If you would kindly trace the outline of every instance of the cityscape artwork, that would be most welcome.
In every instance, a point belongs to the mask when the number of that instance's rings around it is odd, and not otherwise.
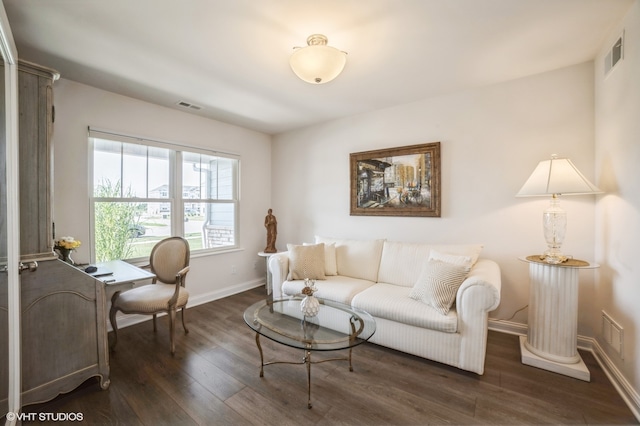
[[[401,216],[417,216],[440,217],[440,141],[424,144],[377,150],[350,154],[351,197],[350,204],[350,215]]]

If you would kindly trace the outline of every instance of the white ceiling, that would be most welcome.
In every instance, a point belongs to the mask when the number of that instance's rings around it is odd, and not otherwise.
[[[59,70],[63,78],[177,109],[176,102],[185,101],[204,107],[198,114],[271,134],[350,115],[406,103],[445,93],[514,79],[592,60],[612,27],[618,24],[634,0],[191,0],[3,0],[21,58]],[[308,34],[325,33],[330,45],[348,52],[347,67],[337,79],[324,85],[312,85],[297,79],[287,63],[294,46],[305,46]]]

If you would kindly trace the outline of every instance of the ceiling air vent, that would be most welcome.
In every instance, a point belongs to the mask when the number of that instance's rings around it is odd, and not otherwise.
[[[623,47],[624,39],[624,31],[621,36],[616,40],[611,49],[607,54],[605,58],[604,65],[604,71],[605,77],[612,70],[617,63],[623,59],[623,55],[624,51]]]
[[[203,107],[184,101],[180,101],[175,104],[183,108],[195,110],[201,110],[202,108]]]

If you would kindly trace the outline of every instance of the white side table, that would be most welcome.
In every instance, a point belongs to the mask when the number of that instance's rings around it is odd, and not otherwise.
[[[272,275],[269,270],[269,261],[271,256],[276,254],[280,252],[270,253],[269,253],[262,251],[257,254],[258,255],[265,258],[266,270],[266,280],[265,285],[266,291],[268,295],[272,293]]]
[[[599,267],[599,265],[576,259],[570,259],[561,264],[549,264],[542,261],[538,255],[519,259],[529,264],[530,288],[528,327],[527,337],[521,336],[520,341],[522,363],[586,381],[590,381],[590,373],[577,351],[578,287],[578,273],[580,269],[593,269]]]

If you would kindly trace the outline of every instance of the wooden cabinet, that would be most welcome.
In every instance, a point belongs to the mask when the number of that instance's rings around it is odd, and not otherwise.
[[[51,400],[61,393],[71,391],[90,377],[99,376],[101,388],[107,389],[109,382],[108,347],[106,323],[106,301],[104,283],[76,268],[59,260],[53,249],[52,198],[52,169],[53,165],[51,140],[54,116],[52,85],[58,75],[55,71],[25,62],[19,62],[19,140],[21,260],[25,263],[38,262],[37,270],[23,270],[20,280],[21,304],[20,308],[21,324],[22,404],[26,405]],[[8,406],[7,373],[8,351],[5,344],[0,346],[0,413],[6,413]],[[0,274],[0,342],[7,342],[7,274]],[[4,115],[4,103],[0,109],[0,114]]]
[[[38,270],[23,273],[21,278],[22,364],[22,404],[26,405],[50,400],[61,393],[70,392],[90,377],[99,376],[102,389],[109,387],[109,376],[105,292],[104,284],[74,267],[59,260],[39,262]]]
[[[53,94],[52,90],[53,82],[60,76],[57,72],[26,62],[20,62],[18,82],[19,104],[20,211],[21,220],[20,231],[21,256],[23,261],[49,259],[56,259],[53,249],[52,199],[53,168],[51,139],[54,117]]]

